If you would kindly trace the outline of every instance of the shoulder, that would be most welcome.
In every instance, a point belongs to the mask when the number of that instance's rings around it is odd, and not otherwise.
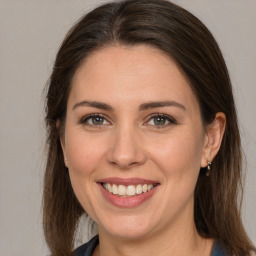
[[[75,250],[74,255],[75,256],[90,256],[92,255],[94,250],[98,244],[99,243],[99,239],[97,234],[96,236],[94,236],[91,240],[84,244],[80,246]]]
[[[225,247],[221,241],[217,239],[214,242],[213,247],[211,252],[211,256],[228,256],[230,255],[225,248]]]

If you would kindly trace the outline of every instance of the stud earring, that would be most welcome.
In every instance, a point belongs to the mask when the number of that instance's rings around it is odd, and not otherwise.
[[[208,163],[206,175],[207,177],[210,176],[211,164],[211,163],[209,160]]]

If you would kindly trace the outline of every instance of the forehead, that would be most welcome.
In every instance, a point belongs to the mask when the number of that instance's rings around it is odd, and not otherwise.
[[[114,104],[113,98],[121,103],[126,104],[133,103],[131,104],[141,103],[141,101],[174,100],[178,101],[198,107],[198,104],[195,96],[187,81],[177,65],[171,58],[159,50],[148,46],[141,45],[139,46],[110,46],[99,50],[91,54],[77,70],[72,81],[70,97],[70,101],[88,100],[94,100],[103,101],[110,104]]]

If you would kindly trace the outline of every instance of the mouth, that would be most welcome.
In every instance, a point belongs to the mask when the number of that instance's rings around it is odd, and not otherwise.
[[[159,184],[155,183],[156,184],[143,184],[131,185],[133,184],[128,185],[124,185],[120,184],[121,185],[116,184],[104,183],[100,183],[103,188],[112,194],[121,197],[130,197],[142,194],[150,191]]]
[[[140,205],[147,201],[156,193],[158,189],[156,188],[160,186],[160,182],[149,180],[138,178],[132,178],[126,179],[114,177],[112,178],[107,178],[99,180],[97,182],[104,198],[109,202],[114,205],[118,207],[122,207],[126,208],[135,207]]]

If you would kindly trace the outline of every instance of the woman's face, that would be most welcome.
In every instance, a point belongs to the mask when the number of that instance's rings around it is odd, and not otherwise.
[[[112,46],[93,53],[81,66],[77,71],[72,82],[72,87],[68,101],[65,129],[65,135],[62,141],[63,150],[66,157],[73,189],[79,201],[87,213],[98,223],[99,231],[116,237],[129,238],[139,238],[170,230],[182,224],[189,225],[193,222],[193,195],[201,164],[205,162],[204,149],[207,140],[200,114],[199,104],[188,83],[174,62],[158,50],[145,46],[126,47],[122,46]]]

